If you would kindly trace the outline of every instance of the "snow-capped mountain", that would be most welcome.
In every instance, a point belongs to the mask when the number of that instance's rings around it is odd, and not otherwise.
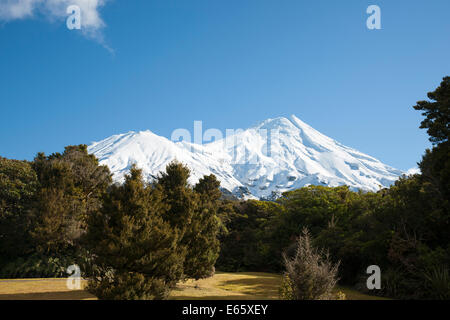
[[[173,142],[149,131],[133,132],[113,136],[89,146],[88,150],[99,158],[101,164],[109,165],[116,181],[123,181],[123,176],[134,162],[142,169],[148,180],[152,180],[170,162],[176,159],[189,167],[192,174],[190,183],[194,184],[204,175],[214,173],[220,181],[222,187],[240,198],[260,198],[273,199],[285,191],[309,185],[325,185],[330,186],[347,185],[354,189],[360,189],[374,191],[392,184],[403,172],[388,166],[376,159],[351,148],[347,147],[317,131],[293,115],[290,119],[281,117],[267,120],[254,127],[238,131],[222,139],[202,145],[186,142]]]

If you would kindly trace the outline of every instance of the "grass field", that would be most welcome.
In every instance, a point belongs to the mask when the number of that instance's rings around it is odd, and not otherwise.
[[[178,284],[176,288],[172,291],[171,299],[185,300],[234,300],[263,300],[278,299],[278,290],[280,283],[280,276],[275,274],[265,273],[253,273],[249,272],[239,273],[226,273],[218,272],[211,278],[195,281],[191,280]],[[66,279],[6,279],[0,281],[0,300],[92,300],[97,298],[84,290],[69,290],[66,285]],[[367,300],[380,299],[379,297],[369,296],[350,289],[341,287],[339,290],[345,293],[348,300]],[[82,287],[86,285],[86,281],[82,281]]]

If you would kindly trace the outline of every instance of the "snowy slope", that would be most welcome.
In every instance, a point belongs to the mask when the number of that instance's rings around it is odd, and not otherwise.
[[[393,183],[402,172],[386,165],[374,158],[341,144],[317,131],[293,115],[290,119],[284,118],[269,119],[254,127],[236,133],[221,140],[202,145],[183,142],[176,143],[147,131],[116,135],[91,145],[88,150],[99,158],[100,162],[109,166],[114,175],[115,180],[121,181],[133,162],[140,166],[150,181],[171,161],[176,159],[185,164],[192,170],[191,184],[197,182],[199,178],[206,174],[215,174],[221,182],[221,186],[241,198],[273,198],[279,196],[282,192],[308,185],[326,185],[330,186],[349,185],[352,189],[375,190]]]
[[[128,171],[133,163],[137,164],[149,181],[155,178],[159,172],[164,171],[166,167],[171,161],[176,160],[188,166],[191,170],[190,184],[195,184],[202,176],[214,173],[221,182],[221,187],[231,190],[240,185],[238,181],[226,171],[231,172],[231,167],[228,167],[203,151],[203,146],[195,146],[195,152],[189,151],[185,143],[175,143],[164,137],[158,136],[150,131],[132,132],[112,136],[99,142],[94,143],[88,147],[89,153],[94,153],[101,163],[108,166],[114,175],[113,177],[115,181],[123,182],[124,176]]]

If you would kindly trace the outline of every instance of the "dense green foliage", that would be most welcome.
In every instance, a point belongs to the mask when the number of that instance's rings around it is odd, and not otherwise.
[[[99,166],[98,161],[93,155],[88,154],[86,145],[68,146],[62,154],[56,153],[46,157],[43,153],[38,154],[33,163],[33,167],[39,180],[39,188],[37,192],[37,201],[35,209],[35,224],[31,232],[38,251],[46,253],[59,254],[77,246],[77,241],[86,229],[86,218],[101,207],[101,197],[111,182],[109,169],[105,166]]]
[[[0,166],[0,201],[1,205],[0,232],[1,246],[0,271],[1,277],[64,276],[64,270],[76,259],[79,246],[78,241],[80,237],[86,230],[86,219],[89,214],[101,207],[101,196],[112,181],[107,167],[98,165],[98,160],[92,155],[88,154],[86,145],[66,147],[64,153],[56,153],[49,156],[39,153],[33,162],[29,162],[1,159]]]
[[[38,183],[36,175],[30,163],[24,161],[10,160],[0,157],[0,265],[23,255],[29,254],[33,247],[31,238],[29,233],[31,222],[31,215]]]
[[[448,296],[450,287],[448,272],[450,257],[449,229],[446,218],[442,213],[443,208],[433,208],[434,193],[426,187],[421,176],[417,175],[409,178],[403,177],[390,188],[376,193],[360,193],[352,192],[346,187],[333,188],[320,186],[311,186],[286,193],[283,198],[272,204],[253,200],[235,205],[228,226],[230,230],[222,239],[221,255],[216,268],[226,271],[282,271],[281,258],[283,252],[292,252],[296,237],[300,235],[304,227],[310,228],[314,245],[329,251],[330,257],[341,262],[339,275],[342,283],[359,286],[364,290],[367,277],[365,272],[367,267],[374,264],[380,266],[384,282],[381,294],[397,297],[410,298],[426,298]]]
[[[168,165],[165,172],[161,173],[154,185],[148,185],[144,182],[141,171],[133,166],[123,185],[113,185],[104,197],[102,207],[91,215],[88,221],[88,231],[84,239],[85,247],[88,252],[87,274],[89,278],[89,290],[102,299],[165,299],[177,282],[186,278],[193,278],[197,279],[213,275],[215,262],[218,256],[219,248],[217,237],[219,230],[219,225],[216,213],[218,200],[220,196],[219,185],[214,176],[207,176],[201,179],[195,187],[191,188],[188,183],[189,169],[179,163],[173,162]]]
[[[274,252],[274,243],[273,236],[279,222],[279,217],[283,211],[283,207],[276,203],[262,201],[251,200],[243,202],[236,202],[227,207],[222,218],[226,223],[226,232],[221,235],[221,253],[217,263],[218,268],[224,271],[278,271],[277,266],[281,266],[281,250]]]
[[[219,183],[214,176],[205,176],[192,188],[188,183],[189,169],[176,162],[171,163],[152,186],[144,183],[141,171],[133,166],[123,185],[113,185],[109,169],[99,164],[95,156],[88,154],[86,145],[66,147],[64,152],[50,155],[38,154],[33,162],[0,159],[0,277],[65,277],[67,267],[73,264],[81,265],[83,276],[90,278],[89,289],[102,299],[163,299],[179,280],[190,278],[197,279],[213,275],[215,263],[218,257],[220,246],[217,238],[222,224],[217,216],[220,196]]]

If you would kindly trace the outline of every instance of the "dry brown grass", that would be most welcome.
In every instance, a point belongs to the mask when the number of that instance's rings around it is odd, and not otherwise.
[[[195,299],[226,300],[259,300],[278,299],[278,293],[281,277],[275,274],[251,272],[239,273],[227,273],[217,272],[213,277],[196,281],[192,280],[178,284],[176,289],[172,291],[171,299]]]
[[[192,280],[183,283],[179,283],[176,288],[172,291],[171,299],[184,300],[192,299],[211,300],[252,300],[250,299],[263,300],[278,299],[278,291],[281,281],[281,276],[276,274],[250,272],[240,273],[227,273],[217,272],[213,277],[196,281]],[[69,290],[66,285],[66,279],[14,279],[10,280],[0,280],[0,300],[92,300],[97,298],[84,290]],[[381,298],[366,295],[347,288],[340,288],[346,295],[348,300],[366,300],[379,299]],[[82,281],[82,287],[86,286],[86,281]]]
[[[53,278],[49,279],[22,279],[0,280],[0,300],[89,300],[96,299],[96,297],[84,290],[71,290],[67,288],[66,279]],[[82,280],[82,289],[86,285],[86,281]]]

